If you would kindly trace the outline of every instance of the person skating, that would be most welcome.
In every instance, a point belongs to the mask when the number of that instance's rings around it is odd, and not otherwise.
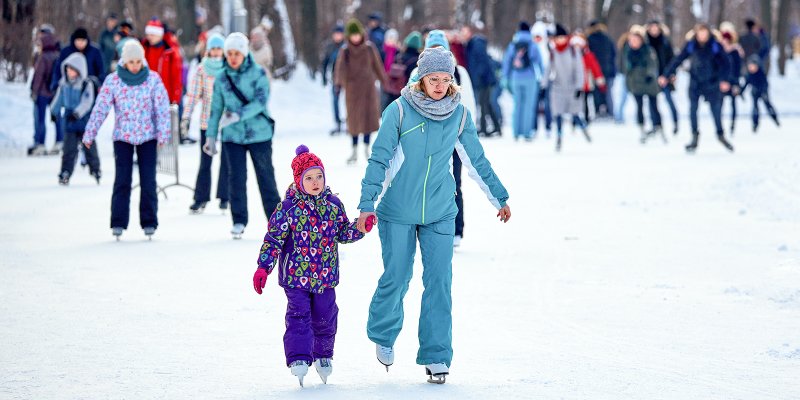
[[[504,54],[502,67],[503,85],[512,95],[514,103],[512,118],[512,132],[515,140],[523,138],[527,141],[533,141],[533,122],[536,117],[535,106],[538,102],[539,88],[539,83],[544,72],[538,47],[533,41],[528,23],[523,21],[519,23],[519,28],[508,45]]]
[[[154,18],[147,22],[145,29],[145,39],[141,42],[145,50],[145,55],[149,68],[160,76],[168,93],[170,104],[176,104],[182,109],[183,86],[182,82],[183,62],[179,46],[176,45],[176,41],[173,34],[167,30],[160,20]],[[181,144],[191,144],[197,141],[187,136],[180,136]]]
[[[339,283],[340,258],[338,252],[338,245],[356,242],[365,236],[357,228],[357,221],[350,222],[341,201],[332,192],[326,181],[325,169],[321,160],[304,145],[300,145],[291,164],[294,182],[288,189],[284,200],[278,204],[269,221],[269,227],[260,250],[257,269],[253,279],[255,292],[261,294],[268,278],[277,268],[279,285],[283,288],[287,298],[284,343],[286,364],[292,374],[298,377],[301,387],[309,366],[313,364],[325,384],[333,368],[334,345],[338,322],[338,308],[336,302],[336,288]]]
[[[115,119],[113,135],[114,143],[115,175],[111,212],[111,223],[112,233],[118,238],[128,226],[130,210],[130,200],[134,153],[136,153],[139,173],[140,199],[139,210],[140,224],[147,236],[153,236],[158,226],[157,212],[158,204],[156,174],[157,146],[163,146],[169,142],[171,135],[171,123],[169,115],[169,100],[167,92],[158,74],[152,71],[145,65],[144,50],[139,41],[128,41],[122,50],[120,64],[116,71],[108,76],[102,86],[86,127],[83,142],[87,148],[91,148],[99,130],[111,109],[114,109]]]
[[[247,201],[247,154],[249,153],[254,167],[264,212],[268,219],[281,199],[276,186],[272,158],[272,149],[273,127],[267,108],[270,86],[266,72],[254,61],[249,53],[248,40],[244,34],[236,32],[229,35],[224,42],[225,58],[222,69],[218,74],[214,83],[211,107],[206,134],[205,152],[213,157],[217,152],[217,135],[221,132],[222,147],[229,174],[229,194],[233,226],[231,232],[234,239],[240,239],[249,220]]]
[[[655,52],[658,59],[658,70],[659,76],[663,75],[665,69],[674,57],[674,51],[669,38],[667,27],[657,20],[650,20],[646,27],[647,31],[646,42]],[[671,113],[673,125],[673,135],[677,135],[679,130],[678,117],[678,112],[673,99],[672,93],[675,89],[674,84],[670,82],[661,90],[663,94]]]
[[[606,86],[606,90],[602,91],[598,88],[594,90],[595,112],[599,118],[610,118],[614,110],[614,106],[612,93],[613,87],[613,77],[617,75],[616,66],[616,47],[607,32],[607,26],[599,20],[594,20],[589,23],[589,26],[586,31],[588,47],[596,57],[601,68],[603,76],[607,78]]]
[[[193,203],[190,207],[190,213],[201,213],[210,199],[211,185],[211,175],[212,157],[202,150],[206,142],[206,137],[212,102],[214,83],[218,74],[223,70],[224,37],[216,33],[211,35],[206,42],[206,56],[202,58],[197,68],[187,94],[187,102],[183,114],[180,128],[182,137],[187,137],[191,118],[195,105],[199,104],[201,108],[200,121],[200,164],[196,180]],[[224,161],[225,157],[224,152],[221,157],[216,196],[219,200],[219,208],[223,210],[227,209],[229,205],[228,184],[228,166]]]
[[[722,44],[730,63],[730,75],[728,80],[731,85],[729,90],[723,94],[723,104],[725,99],[730,98],[731,110],[730,135],[733,136],[735,131],[735,126],[737,115],[737,106],[736,101],[741,92],[741,79],[743,67],[743,59],[744,51],[738,43],[738,36],[733,25],[729,22],[724,22],[721,27]]]
[[[344,43],[344,26],[341,24],[337,24],[332,31],[330,39],[324,43],[323,48],[324,48],[321,63],[321,68],[322,82],[323,86],[327,86],[329,82],[329,72],[331,82],[333,81],[336,73],[336,62],[341,48]],[[332,136],[343,132],[342,127],[342,120],[340,110],[340,100],[341,88],[331,83],[331,88],[333,112],[335,127],[329,131]]]
[[[465,53],[467,60],[466,68],[469,74],[473,89],[476,96],[479,112],[479,135],[489,137],[494,135],[502,136],[502,127],[501,118],[492,105],[492,91],[499,84],[495,70],[495,62],[488,53],[488,43],[486,37],[480,34],[474,34],[472,27],[466,26],[461,29],[461,37],[466,43]],[[488,120],[492,121],[493,131],[488,131]]]
[[[570,43],[570,34],[562,24],[556,24],[555,36],[551,50],[551,58],[549,68],[545,75],[548,79],[544,80],[549,87],[551,107],[551,112],[555,116],[557,131],[556,151],[561,151],[563,131],[563,115],[570,115],[574,124],[580,128],[587,141],[592,142],[585,123],[580,117],[582,105],[581,97],[583,93],[584,79],[584,63],[581,55]]]
[[[347,129],[352,138],[352,154],[346,161],[351,164],[357,162],[357,151],[359,135],[363,137],[365,159],[370,157],[370,134],[378,129],[380,116],[380,100],[375,84],[376,80],[385,86],[386,78],[383,67],[383,62],[376,46],[371,42],[366,40],[364,28],[357,19],[350,19],[345,28],[347,41],[340,51],[336,62],[334,84],[345,92],[347,115]]]
[[[486,159],[470,114],[461,103],[458,88],[454,83],[455,59],[450,52],[440,48],[429,48],[422,52],[418,65],[419,81],[405,88],[400,98],[384,110],[381,127],[363,180],[359,207],[358,230],[367,232],[366,221],[377,213],[384,268],[370,305],[367,335],[376,346],[377,360],[388,367],[394,363],[394,344],[403,325],[403,298],[407,290],[413,268],[415,249],[419,240],[424,270],[422,276],[424,288],[418,333],[420,346],[415,362],[425,366],[430,382],[443,384],[452,360],[452,303],[451,299],[453,240],[457,209],[454,199],[455,182],[449,168],[454,148],[496,209],[501,220],[506,223],[511,216],[507,192]]]
[[[750,85],[751,91],[750,95],[753,101],[752,122],[753,120],[753,132],[756,133],[758,129],[760,112],[758,106],[759,100],[763,102],[770,116],[778,127],[780,125],[777,113],[770,100],[768,91],[769,87],[768,80],[761,63],[762,59],[756,53],[747,60],[747,75],[745,83],[742,89],[742,93]]]
[[[60,66],[63,70],[61,82],[51,105],[51,112],[63,124],[62,129],[65,135],[59,179],[60,185],[68,185],[74,170],[77,155],[95,100],[95,95],[99,90],[100,83],[93,77],[88,76],[86,60],[82,53],[76,52],[67,57]],[[88,147],[85,152],[91,175],[100,183],[101,174],[97,146]]]
[[[640,140],[643,145],[651,136],[660,135],[666,144],[667,140],[661,125],[661,117],[658,107],[657,96],[661,90],[658,84],[659,69],[657,56],[655,52],[645,41],[646,32],[643,27],[635,25],[629,30],[628,41],[628,48],[625,54],[625,61],[623,65],[627,89],[635,98],[637,109],[637,123],[641,132]],[[652,126],[649,130],[645,128],[643,107],[645,95],[647,99]]]
[[[692,141],[685,147],[687,152],[694,153],[698,145],[699,131],[697,114],[701,95],[709,103],[715,126],[718,140],[725,148],[732,152],[734,148],[725,138],[721,118],[721,110],[722,94],[730,89],[730,64],[722,46],[714,37],[707,24],[699,24],[691,31],[692,37],[683,48],[680,54],[673,59],[667,67],[663,75],[658,78],[659,84],[662,88],[666,86],[674,76],[678,67],[687,59],[691,59],[689,92],[690,104],[690,117],[692,132]]]
[[[74,53],[79,52],[85,56],[87,65],[87,72],[88,76],[94,76],[98,82],[103,82],[106,76],[107,70],[102,54],[98,47],[89,40],[88,30],[79,26],[72,34],[70,38],[70,45],[62,48],[58,59],[52,69],[52,75],[50,83],[51,90],[54,94],[62,78],[62,70],[61,65],[65,59]],[[63,147],[63,132],[62,130],[63,122],[57,119],[55,122],[57,139],[49,154],[59,154]]]
[[[588,126],[590,122],[589,96],[595,93],[599,93],[603,97],[608,89],[605,78],[595,55],[587,46],[586,39],[580,34],[571,36],[570,45],[575,47],[581,56],[583,61],[584,67],[583,104],[584,120]],[[611,114],[606,113],[605,118]],[[603,117],[597,115],[594,117]]]
[[[539,120],[538,114],[541,109],[545,122],[545,128],[546,136],[549,140],[551,134],[552,120],[550,105],[549,87],[543,81],[548,78],[543,73],[540,79],[539,84],[540,91],[537,99],[537,103],[534,107],[534,118],[533,125],[534,137],[538,134]],[[547,24],[542,21],[537,21],[531,29],[534,42],[537,44],[542,62],[542,71],[548,71],[550,59],[550,44],[548,28]]]
[[[49,26],[45,24],[39,30],[37,38],[40,51],[34,64],[34,71],[31,83],[31,98],[34,103],[34,144],[26,150],[28,155],[33,156],[46,155],[47,151],[45,146],[46,132],[47,109],[52,101],[55,91],[52,87],[51,82],[54,64],[59,59],[60,46]],[[56,131],[57,135],[56,142],[63,142],[63,133],[58,125]]]

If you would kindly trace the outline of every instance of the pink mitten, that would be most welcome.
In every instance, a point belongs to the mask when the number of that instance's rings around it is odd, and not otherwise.
[[[259,294],[262,294],[262,290],[265,286],[267,280],[268,274],[265,268],[258,268],[255,273],[253,279],[253,283],[255,291]]]
[[[367,232],[370,232],[377,221],[376,217],[374,215],[370,215],[365,222],[365,228]]]

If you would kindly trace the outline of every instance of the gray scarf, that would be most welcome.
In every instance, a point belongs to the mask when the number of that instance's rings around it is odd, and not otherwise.
[[[422,92],[410,89],[407,85],[401,91],[401,96],[406,99],[411,106],[424,117],[430,119],[438,121],[444,120],[450,117],[460,103],[461,94],[457,92],[455,96],[446,96],[439,100],[434,100]]]

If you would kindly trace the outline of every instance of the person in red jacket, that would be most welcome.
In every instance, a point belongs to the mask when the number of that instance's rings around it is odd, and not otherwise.
[[[590,120],[589,115],[588,99],[590,93],[594,93],[595,88],[599,89],[601,93],[606,93],[607,88],[605,79],[598,61],[595,55],[587,46],[586,39],[582,36],[576,35],[571,38],[571,44],[583,55],[584,69],[585,74],[584,81],[584,86],[583,90],[585,94],[583,97],[584,103],[584,108],[585,120],[588,125]]]
[[[167,91],[170,104],[177,104],[180,108],[182,104],[181,100],[183,92],[182,76],[183,62],[179,44],[175,36],[165,30],[163,23],[156,18],[152,18],[147,24],[145,28],[145,38],[142,42],[145,52],[145,58],[150,69],[159,74]],[[181,137],[181,143],[194,143],[197,142],[188,137]]]

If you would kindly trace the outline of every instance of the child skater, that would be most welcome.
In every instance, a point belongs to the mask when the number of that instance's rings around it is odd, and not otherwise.
[[[285,320],[286,328],[284,343],[286,362],[292,374],[298,377],[301,387],[310,363],[314,365],[324,384],[332,371],[332,360],[337,323],[338,308],[336,304],[335,288],[338,284],[339,272],[338,243],[351,243],[361,239],[365,235],[357,230],[357,221],[349,222],[344,206],[326,185],[324,167],[320,159],[302,144],[296,150],[296,156],[292,162],[294,182],[288,189],[284,200],[278,204],[269,221],[269,228],[260,251],[258,266],[253,279],[255,291],[260,295],[268,277],[277,265],[279,285],[284,288],[288,302]]]
[[[746,87],[751,85],[751,96],[753,100],[753,109],[752,113],[753,127],[753,132],[756,133],[759,125],[759,109],[758,104],[759,100],[763,101],[770,116],[778,127],[780,125],[777,114],[777,112],[769,100],[768,89],[769,87],[767,77],[761,66],[761,59],[756,55],[751,55],[747,60],[747,75],[746,82],[742,90],[743,93]]]
[[[51,107],[51,112],[63,126],[65,134],[59,183],[68,186],[70,178],[74,171],[76,158],[79,152],[79,145],[83,137],[90,114],[95,101],[95,94],[99,88],[94,78],[87,75],[88,68],[85,56],[81,52],[76,52],[67,57],[61,65],[62,71],[62,77]],[[99,185],[101,176],[100,165],[97,148],[96,146],[86,150],[86,158],[90,168],[90,173]]]

